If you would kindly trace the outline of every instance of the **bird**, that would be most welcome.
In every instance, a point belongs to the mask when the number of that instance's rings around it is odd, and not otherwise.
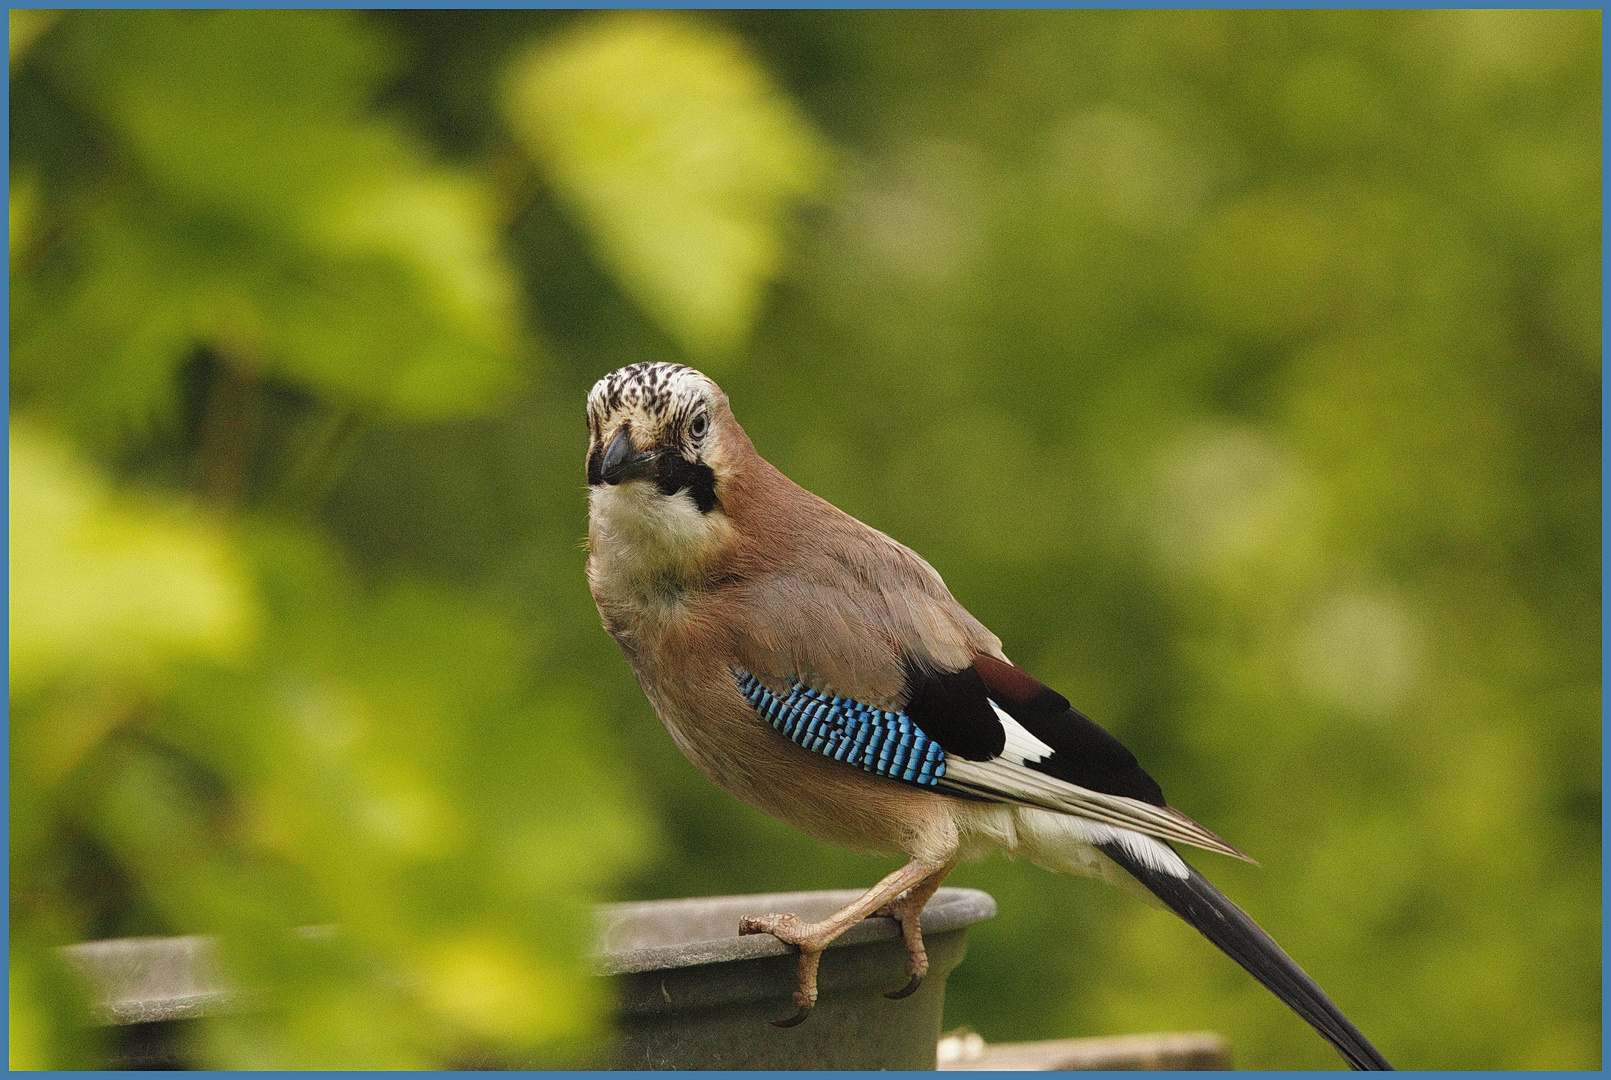
[[[957,862],[1004,850],[1056,871],[1096,877],[1150,895],[1195,928],[1303,1018],[1357,1071],[1393,1068],[1316,984],[1253,920],[1178,854],[1176,844],[1253,860],[1166,802],[1159,785],[1115,737],[1006,657],[1001,641],[954,599],[938,573],[915,552],[794,483],[758,453],[717,384],[692,366],[642,361],[599,378],[587,396],[588,583],[601,618],[675,745],[717,788],[817,839],[857,852],[904,856],[907,861],[843,909],[812,924],[789,912],[743,917],[740,934],[770,934],[799,950],[792,1016],[774,1022],[788,1027],[806,1020],[817,1001],[817,963],[828,944],[867,916],[896,918],[907,953],[907,984],[886,996],[902,998],[919,989],[928,967],[918,917]]]

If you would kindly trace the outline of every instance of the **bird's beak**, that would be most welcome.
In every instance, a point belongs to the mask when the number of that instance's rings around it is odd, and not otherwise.
[[[623,423],[604,451],[598,467],[598,477],[605,484],[616,485],[625,481],[650,475],[654,470],[656,455],[652,450],[641,452],[635,450],[630,437],[630,426]]]

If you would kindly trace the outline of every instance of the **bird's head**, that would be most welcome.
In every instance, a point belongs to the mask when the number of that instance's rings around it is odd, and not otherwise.
[[[700,561],[726,538],[727,521],[722,504],[725,483],[750,443],[732,416],[726,396],[714,382],[693,368],[671,363],[640,363],[611,372],[595,384],[586,400],[589,435],[587,474],[595,532],[601,528],[610,540],[634,545],[640,558]]]
[[[596,383],[588,396],[587,409],[590,441],[586,468],[590,488],[621,486],[639,481],[666,499],[684,498],[701,514],[709,514],[717,508],[718,471],[724,463],[722,439],[715,434],[720,421],[733,422],[724,393],[710,379],[692,368],[670,363],[640,363],[611,372]]]

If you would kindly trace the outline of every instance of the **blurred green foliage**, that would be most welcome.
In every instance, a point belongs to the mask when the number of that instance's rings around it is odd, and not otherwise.
[[[1599,1065],[1600,18],[1598,12],[813,12],[619,16],[542,12],[77,12],[11,14],[11,884],[13,1065],[80,1066],[104,1060],[47,948],[79,939],[142,933],[217,933],[233,976],[266,992],[265,1008],[201,1025],[193,1053],[215,1067],[361,1067],[587,1060],[605,1007],[582,962],[591,900],[869,885],[888,865],[821,847],[715,791],[675,752],[603,631],[583,584],[583,396],[602,372],[645,358],[711,363],[760,450],[797,480],[923,553],[1015,658],[1124,738],[1181,808],[1261,859],[1262,869],[1200,859],[1402,1068],[1595,1068]],[[1096,887],[998,860],[957,871],[1001,903],[951,982],[947,1019],[996,1040],[1215,1028],[1246,1067],[1335,1067],[1338,1059],[1280,1004],[1178,921]]]
[[[512,129],[547,167],[554,190],[595,233],[600,258],[695,360],[723,360],[742,344],[759,308],[763,286],[776,274],[782,258],[782,218],[790,203],[819,186],[825,152],[804,119],[773,89],[736,40],[686,20],[634,12],[582,23],[513,65],[507,77],[506,113]]]

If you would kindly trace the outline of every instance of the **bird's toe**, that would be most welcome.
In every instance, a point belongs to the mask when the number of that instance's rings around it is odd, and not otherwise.
[[[759,916],[745,916],[740,919],[739,930],[740,936],[763,934],[770,934],[789,944],[801,945],[806,936],[806,926],[796,914],[768,914]]]

